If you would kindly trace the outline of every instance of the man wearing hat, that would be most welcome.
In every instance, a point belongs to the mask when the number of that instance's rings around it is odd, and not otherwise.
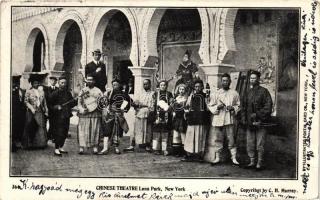
[[[21,147],[22,136],[24,128],[26,107],[25,106],[24,102],[25,90],[20,89],[20,81],[21,75],[13,75],[12,78],[12,149],[10,149],[14,152],[20,144]]]
[[[49,86],[46,86],[44,92],[45,90],[45,96],[49,112],[49,125],[48,136],[48,140],[52,140],[52,142],[54,142],[53,137],[53,131],[52,126],[53,122],[53,118],[51,112],[52,114],[52,103],[54,103],[50,98],[50,97],[53,92],[58,90],[58,87],[56,86],[57,82],[57,77],[53,76],[51,76],[49,77],[50,81]]]
[[[95,81],[95,87],[99,88],[102,92],[105,92],[105,86],[107,82],[106,69],[106,67],[104,63],[100,61],[101,56],[102,54],[100,50],[101,49],[96,49],[96,50],[92,52],[93,56],[93,61],[92,61],[85,66],[85,76],[87,77],[88,74],[90,74],[94,77]]]
[[[57,89],[50,94],[49,98],[51,101],[51,110],[50,117],[52,121],[50,125],[50,129],[52,130],[53,135],[52,135],[55,142],[55,150],[54,155],[58,156],[62,156],[61,152],[62,153],[68,153],[63,148],[65,141],[67,137],[70,123],[70,117],[72,116],[71,111],[72,108],[77,105],[77,101],[73,98],[71,92],[67,88],[67,80],[65,76],[61,76],[59,79],[59,89]]]
[[[263,168],[264,149],[264,145],[266,138],[266,130],[263,124],[267,122],[270,118],[272,111],[272,99],[269,91],[265,88],[259,85],[260,76],[260,72],[256,71],[251,71],[249,83],[250,83],[250,88],[247,94],[243,100],[241,111],[241,123],[245,126],[247,135],[247,153],[250,159],[250,163],[246,166],[249,168],[255,168],[259,170]],[[257,151],[257,156],[255,155]]]

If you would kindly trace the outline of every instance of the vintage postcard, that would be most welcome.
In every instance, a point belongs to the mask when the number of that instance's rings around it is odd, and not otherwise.
[[[100,199],[136,199],[157,200],[214,199],[319,199],[319,123],[320,4],[317,0],[299,1],[140,1],[115,1],[93,2],[85,1],[1,2],[1,134],[0,199]]]

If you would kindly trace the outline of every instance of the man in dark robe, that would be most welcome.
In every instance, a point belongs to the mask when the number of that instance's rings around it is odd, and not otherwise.
[[[53,137],[53,130],[52,126],[54,118],[52,116],[52,102],[50,98],[49,98],[53,92],[57,90],[59,88],[56,86],[57,80],[57,78],[53,76],[51,76],[49,77],[50,81],[50,85],[45,87],[44,88],[46,101],[47,103],[48,109],[49,113],[48,111],[49,117],[48,115],[49,121],[48,139],[48,140],[52,140],[52,142],[54,142]]]
[[[73,98],[71,93],[67,88],[67,81],[65,76],[61,76],[59,79],[59,89],[52,93],[49,98],[51,99],[52,103],[52,114],[53,122],[52,126],[53,130],[53,138],[55,141],[55,150],[54,155],[58,156],[62,156],[61,152],[62,153],[68,153],[63,148],[66,139],[68,135],[69,128],[70,122],[70,117],[72,116],[71,112],[73,107],[77,105],[77,101]]]
[[[22,134],[23,134],[25,122],[26,108],[24,102],[25,91],[20,88],[20,80],[21,76],[17,75],[12,77],[12,87],[13,85],[12,92],[12,144],[12,151],[15,152],[19,146],[21,147]]]
[[[100,61],[102,53],[101,52],[99,49],[96,49],[93,53],[92,51],[93,57],[93,61],[89,63],[85,66],[85,76],[86,78],[88,74],[92,75],[95,80],[95,87],[99,88],[103,93],[106,91],[105,86],[107,82],[106,69],[106,67],[104,63]]]
[[[255,168],[259,170],[263,168],[264,151],[264,147],[266,139],[267,131],[265,126],[264,128],[264,124],[268,123],[270,119],[272,111],[272,104],[273,106],[271,95],[267,89],[259,85],[260,76],[260,72],[256,71],[252,71],[250,75],[250,88],[247,95],[246,95],[242,104],[241,111],[241,123],[245,126],[247,135],[247,152],[251,162],[247,166],[247,168]],[[256,151],[257,153],[257,162],[256,159]]]

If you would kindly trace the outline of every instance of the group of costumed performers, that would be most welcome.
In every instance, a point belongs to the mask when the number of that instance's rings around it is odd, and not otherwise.
[[[85,66],[85,81],[86,85],[82,88],[77,97],[73,97],[67,86],[68,80],[66,76],[50,77],[50,86],[43,86],[41,82],[47,74],[30,74],[29,81],[32,87],[25,92],[20,87],[20,76],[13,76],[12,100],[13,104],[12,125],[12,152],[20,146],[25,149],[46,148],[48,140],[52,140],[55,144],[54,156],[60,156],[64,153],[68,153],[63,147],[68,134],[72,109],[77,105],[79,119],[78,132],[79,155],[87,154],[87,149],[92,149],[92,154],[103,155],[108,154],[112,145],[115,154],[121,154],[120,143],[124,134],[129,132],[126,114],[132,106],[135,112],[134,126],[131,132],[129,146],[122,151],[129,152],[134,152],[137,145],[147,152],[151,152],[157,155],[170,155],[181,156],[183,161],[209,162],[213,165],[220,163],[221,154],[225,138],[227,138],[227,142],[233,164],[238,165],[235,129],[237,121],[236,116],[241,117],[240,122],[245,128],[247,135],[247,150],[250,161],[247,167],[261,169],[263,165],[266,131],[272,110],[272,99],[267,89],[259,86],[261,73],[255,70],[250,73],[248,94],[244,98],[241,104],[238,92],[230,88],[231,80],[230,75],[226,73],[221,76],[221,88],[210,94],[208,82],[205,90],[203,81],[199,77],[197,65],[191,59],[191,51],[186,51],[174,77],[177,79],[173,92],[168,91],[169,80],[162,79],[156,76],[158,89],[152,91],[152,81],[148,79],[143,80],[143,90],[132,99],[118,78],[112,80],[112,88],[107,90],[105,86],[107,82],[106,67],[100,60],[102,52],[98,49],[93,52],[94,60]],[[47,133],[46,123],[49,118],[49,133]],[[99,151],[100,141],[103,141],[103,148]],[[55,87],[58,79],[59,87]]]
[[[182,62],[179,66],[174,77],[177,79],[173,94],[168,89],[168,84],[170,80],[161,79],[157,75],[157,80],[158,90],[149,95],[150,103],[147,109],[149,113],[145,115],[150,127],[151,136],[147,143],[147,149],[152,151],[156,154],[184,156],[184,161],[188,161],[193,159],[198,160],[202,160],[204,153],[205,143],[210,117],[207,105],[207,94],[203,93],[204,86],[203,81],[199,78],[197,65],[191,60],[191,51],[187,50],[184,55]],[[133,149],[133,145],[132,145],[126,150]],[[154,105],[150,107],[151,103]]]

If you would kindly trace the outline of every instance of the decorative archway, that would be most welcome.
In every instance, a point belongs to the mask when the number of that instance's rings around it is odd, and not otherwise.
[[[140,36],[141,35],[140,47],[141,45],[140,58],[140,65],[144,66],[153,67],[149,65],[153,62],[149,60],[155,60],[158,56],[156,40],[157,40],[157,32],[162,18],[166,10],[167,9],[162,9],[150,8],[145,12],[143,17],[144,21],[142,25]],[[207,10],[199,7],[198,11],[201,21],[201,29],[202,31],[201,42],[199,50],[199,54],[204,64],[205,63],[209,62],[208,55],[209,57],[209,47],[208,43],[210,38],[209,35],[209,20]]]
[[[73,10],[68,10],[60,19],[56,19],[62,23],[57,27],[61,27],[60,28],[57,34],[54,49],[55,54],[54,61],[55,64],[53,69],[57,71],[62,71],[63,65],[64,67],[63,50],[63,46],[65,38],[66,35],[68,30],[73,23],[76,23],[80,29],[82,41],[81,64],[83,65],[86,63],[86,59],[87,45],[86,33],[81,15],[77,11]]]
[[[33,55],[35,43],[37,38],[41,33],[42,35],[44,40],[43,55],[43,64],[45,69],[49,69],[49,42],[47,32],[43,24],[39,21],[35,21],[32,27],[28,30],[29,34],[26,44],[25,55],[25,63],[26,63],[25,67],[24,72],[32,72],[34,65]]]
[[[221,63],[223,63],[230,64],[230,60],[233,55],[231,54],[236,51],[236,46],[235,42],[234,29],[235,22],[238,9],[234,9],[232,8],[230,9],[221,9],[221,12],[217,15],[217,19],[219,19],[219,44],[218,53],[216,58],[213,58],[213,60],[216,59]]]
[[[95,15],[95,20],[94,18],[93,23],[90,30],[90,36],[89,47],[90,51],[91,51],[98,48],[102,50],[103,40],[103,36],[106,28],[110,20],[116,13],[121,12],[127,19],[129,23],[130,24],[132,41],[130,55],[129,57],[134,67],[135,66],[139,66],[139,62],[138,53],[139,51],[138,46],[137,23],[134,15],[130,9],[123,8],[109,9],[104,8],[100,8]]]

